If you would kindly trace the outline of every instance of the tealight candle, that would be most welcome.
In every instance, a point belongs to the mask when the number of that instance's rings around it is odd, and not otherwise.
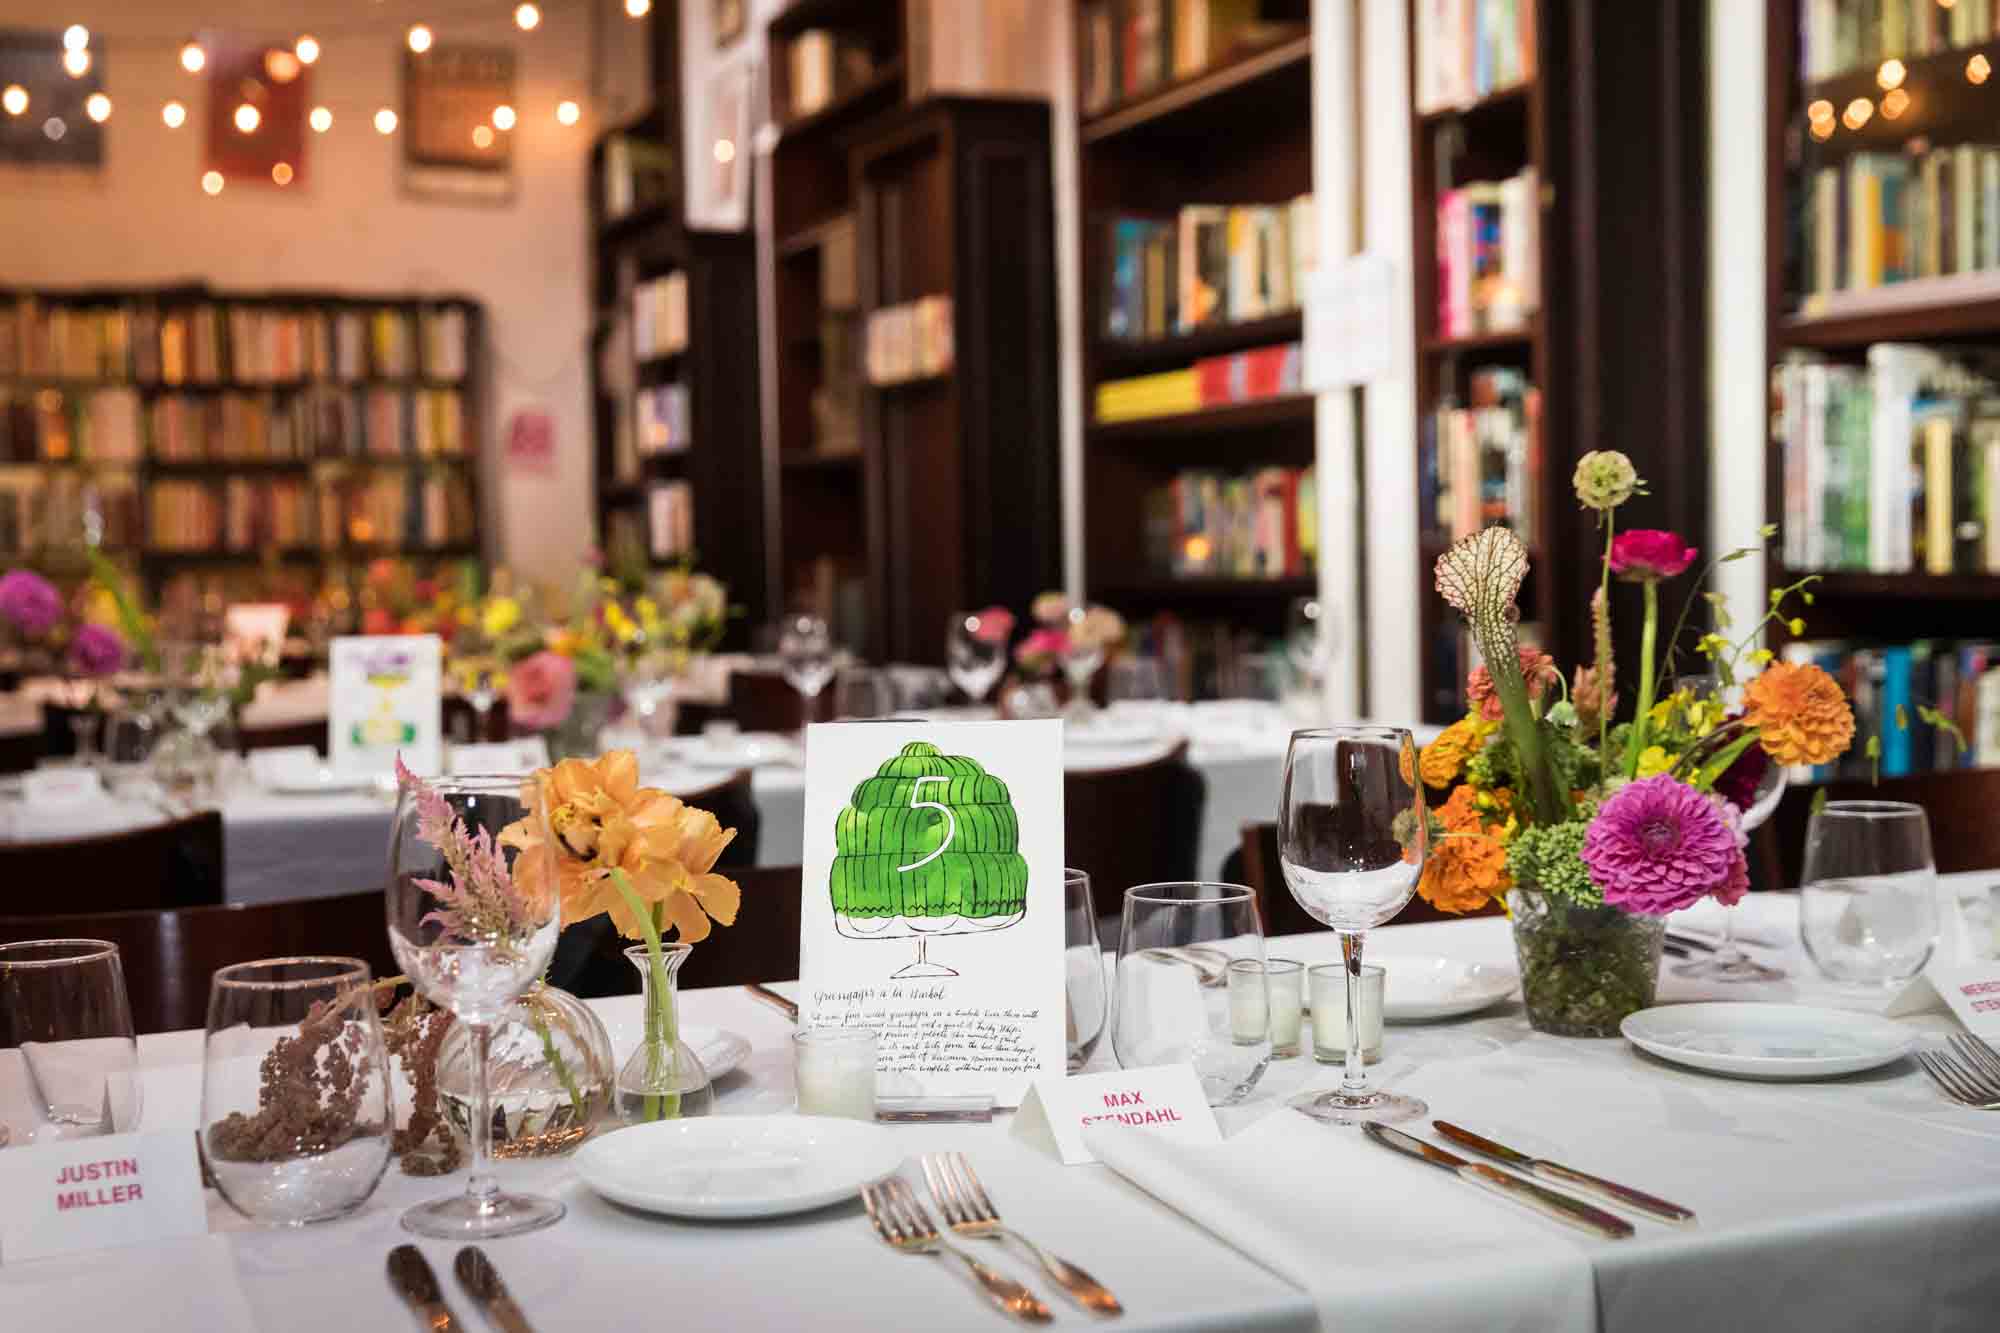
[[[1265,966],[1269,1011],[1269,1032],[1273,1058],[1294,1058],[1300,1053],[1300,1034],[1304,996],[1304,967],[1299,961],[1272,957]]]
[[[1345,967],[1341,962],[1314,966],[1308,971],[1313,1018],[1313,1051],[1315,1060],[1324,1063],[1343,1063],[1348,1043],[1346,1018],[1347,1006]],[[1363,1059],[1370,1064],[1380,1059],[1382,1050],[1385,971],[1380,965],[1362,965],[1356,990],[1357,1022]]]
[[[1266,1039],[1269,1026],[1267,979],[1264,964],[1258,959],[1236,959],[1227,965],[1227,987],[1232,1041],[1239,1045],[1255,1044]]]
[[[876,1068],[877,1032],[867,1027],[821,1027],[805,1028],[794,1034],[795,1074],[799,1114],[873,1120],[876,1113]]]

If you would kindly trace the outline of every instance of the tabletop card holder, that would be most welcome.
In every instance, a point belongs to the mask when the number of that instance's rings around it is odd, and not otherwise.
[[[435,635],[338,637],[331,641],[329,665],[329,761],[334,774],[344,777],[389,775],[398,756],[418,775],[437,775],[443,768],[441,709],[442,679],[442,643]]]

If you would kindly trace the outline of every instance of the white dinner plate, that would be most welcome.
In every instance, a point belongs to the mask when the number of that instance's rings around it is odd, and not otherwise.
[[[342,774],[325,767],[309,773],[287,773],[273,778],[264,786],[273,794],[288,795],[346,794],[375,791],[384,785],[373,775]]]
[[[789,1115],[716,1116],[642,1124],[590,1139],[571,1159],[584,1183],[603,1196],[629,1207],[681,1217],[731,1219],[780,1216],[821,1207],[849,1198],[900,1169],[905,1152],[886,1128],[861,1120]]]
[[[1419,1021],[1453,1017],[1475,1012],[1502,1001],[1515,992],[1519,977],[1513,969],[1491,964],[1471,963],[1435,955],[1387,955],[1363,960],[1384,966],[1384,1018],[1389,1021]]]
[[[686,745],[683,753],[688,763],[707,768],[753,768],[766,765],[798,762],[797,746],[789,739],[775,732],[746,732],[733,735],[701,736]]]
[[[1808,1006],[1764,1003],[1714,1002],[1657,1006],[1627,1016],[1621,1024],[1621,1033],[1636,1046],[1660,1058],[1708,1072],[1747,1078],[1781,1080],[1825,1078],[1873,1069],[1904,1057],[1917,1045],[1917,1035],[1895,1021],[1872,1014]]]

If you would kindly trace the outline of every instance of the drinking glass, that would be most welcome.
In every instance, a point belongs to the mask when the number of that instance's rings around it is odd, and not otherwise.
[[[1108,703],[1114,706],[1123,703],[1155,703],[1167,700],[1169,696],[1166,673],[1163,664],[1156,656],[1125,656],[1114,661],[1109,668],[1106,695]]]
[[[853,667],[841,670],[836,677],[834,699],[834,715],[840,719],[862,719],[888,716],[896,711],[895,692],[886,673],[870,668]]]
[[[810,713],[812,703],[834,676],[834,650],[829,630],[824,620],[815,616],[802,614],[788,618],[782,626],[778,641],[778,651],[785,679],[806,703],[806,712]]]
[[[1103,664],[1106,656],[1104,645],[1083,632],[1090,613],[1084,606],[1071,606],[1066,613],[1067,645],[1061,653],[1061,666],[1070,687],[1070,699],[1065,714],[1078,719],[1088,718],[1096,709],[1090,694],[1090,682]]]
[[[1920,973],[1935,947],[1941,926],[1928,820],[1921,807],[1903,802],[1833,801],[1812,815],[1807,832],[1800,911],[1802,940],[1807,954],[1830,980],[1849,985],[1887,988],[1899,985]]]
[[[1298,1095],[1290,1104],[1313,1118],[1334,1124],[1395,1123],[1425,1115],[1423,1101],[1368,1087],[1358,1021],[1364,931],[1391,919],[1409,902],[1428,848],[1422,789],[1416,778],[1416,751],[1410,731],[1400,728],[1352,724],[1293,732],[1288,750],[1279,811],[1280,861],[1288,889],[1308,915],[1339,933],[1346,979],[1347,1055],[1339,1089]]]
[[[1319,601],[1312,597],[1294,598],[1288,609],[1285,649],[1287,660],[1299,679],[1316,692],[1323,679],[1331,653],[1331,626]]]
[[[982,703],[1005,672],[1007,664],[1008,638],[1005,633],[993,634],[980,615],[973,612],[954,613],[948,624],[947,645],[947,666],[953,684],[977,706]]]
[[[1782,980],[1788,975],[1784,969],[1759,962],[1748,955],[1734,937],[1737,912],[1733,907],[1722,909],[1722,934],[1714,953],[1675,966],[1674,974],[1701,980],[1725,983],[1770,982]],[[1786,772],[1754,744],[1738,763],[1761,764],[1755,788],[1741,809],[1741,828],[1746,835],[1762,825],[1774,811],[1787,788]],[[1729,701],[1718,676],[1710,674],[1676,676],[1672,692],[1691,691],[1697,702],[1712,702],[1726,707]]]
[[[1111,1026],[1112,1047],[1122,1068],[1140,1068],[1177,1063],[1192,1063],[1210,1105],[1231,1105],[1249,1096],[1270,1062],[1269,1031],[1240,1039],[1234,1034],[1227,977],[1230,964],[1247,958],[1261,966],[1265,956],[1264,935],[1254,893],[1246,887],[1221,883],[1171,882],[1136,886],[1126,891],[1121,920]]]
[[[1065,868],[1065,948],[1067,1065],[1070,1073],[1078,1072],[1088,1063],[1103,1035],[1108,1005],[1103,959],[1088,873]]]
[[[471,1175],[464,1194],[417,1205],[402,1216],[404,1228],[429,1237],[475,1239],[511,1235],[552,1224],[563,1216],[565,1205],[553,1199],[501,1191],[490,1172],[491,1113],[487,1065],[492,1027],[546,968],[554,949],[560,921],[553,835],[547,826],[546,811],[529,804],[532,780],[517,776],[456,776],[403,785],[391,833],[386,915],[394,957],[419,991],[467,1026],[473,1041],[473,1097],[470,1121]],[[451,859],[475,867],[471,884],[460,883],[439,843],[456,846]],[[478,873],[493,858],[501,862],[503,874]],[[464,841],[476,843],[468,858]]]
[[[0,945],[0,1048],[20,1047],[31,1101],[56,1138],[129,1131],[139,1126],[142,1099],[135,1031],[117,944],[87,939],[53,939]]]
[[[256,1222],[294,1226],[343,1216],[359,1208],[374,1191],[389,1164],[395,1120],[391,1073],[369,967],[358,958],[314,956],[267,959],[224,967],[212,975],[205,1041],[199,1145],[218,1192],[233,1209]]]

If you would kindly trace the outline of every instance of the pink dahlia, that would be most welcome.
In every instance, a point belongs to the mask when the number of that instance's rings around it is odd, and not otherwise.
[[[1630,783],[1604,802],[1587,830],[1581,857],[1608,904],[1647,915],[1663,915],[1690,906],[1708,894],[1732,902],[1747,888],[1747,868],[1738,832],[1718,803],[1665,773]]]
[[[576,692],[576,675],[573,661],[559,654],[545,649],[525,659],[510,668],[508,683],[509,718],[512,725],[524,731],[539,731],[561,725],[569,716]]]
[[[1698,548],[1686,544],[1678,534],[1662,530],[1635,529],[1616,535],[1609,558],[1611,571],[1627,581],[1652,582],[1679,575],[1689,567],[1699,554]]]
[[[104,677],[114,674],[123,666],[126,655],[126,643],[114,629],[96,624],[86,624],[77,630],[69,645],[68,660],[72,672],[85,677]]]
[[[37,638],[47,633],[63,614],[62,598],[47,580],[30,570],[17,569],[0,576],[0,616],[12,623],[17,630],[28,637]]]

